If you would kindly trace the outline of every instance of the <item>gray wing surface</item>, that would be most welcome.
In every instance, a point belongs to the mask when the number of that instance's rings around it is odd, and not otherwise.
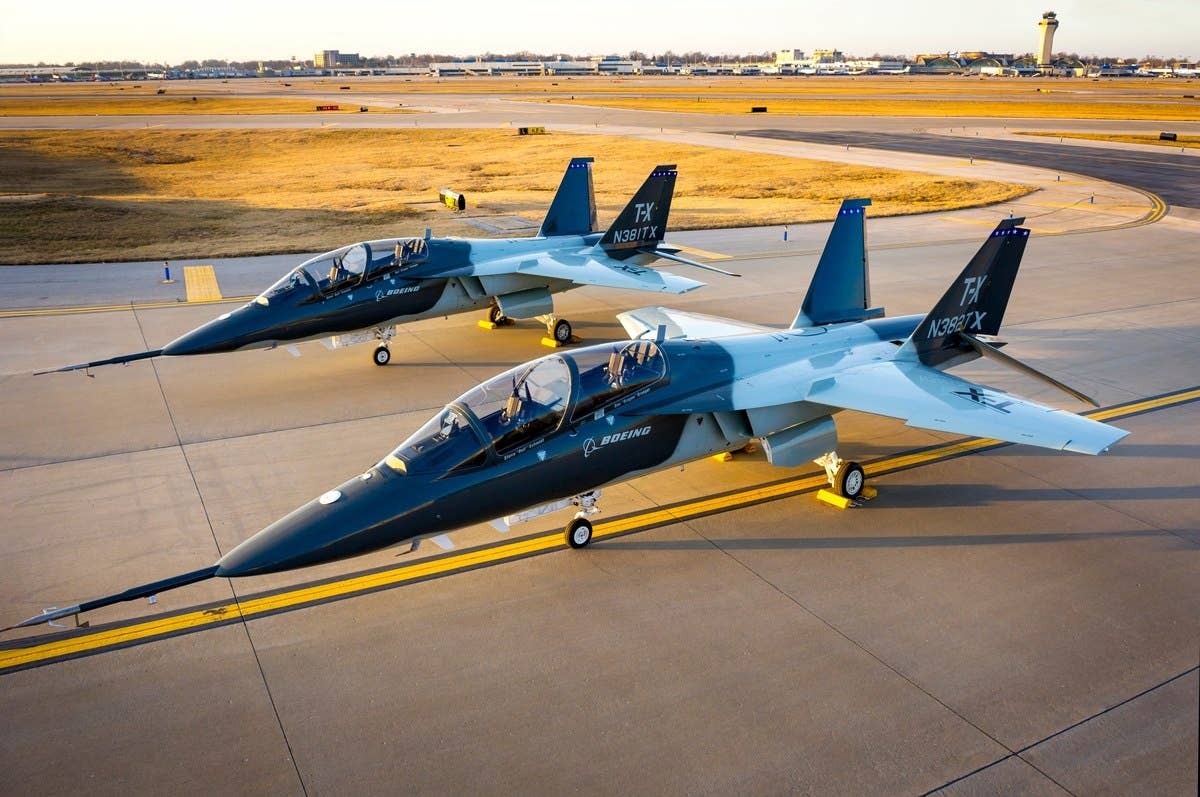
[[[767,327],[709,315],[680,311],[658,306],[650,306],[618,314],[617,318],[633,340],[645,337],[654,338],[660,326],[665,328],[665,339],[708,339],[743,334],[776,331]]]
[[[855,367],[815,382],[807,395],[808,401],[901,419],[909,426],[1089,454],[1099,454],[1126,436],[1126,431],[1064,411],[1045,406],[914,363],[890,361]]]
[[[702,287],[705,283],[650,268],[628,264],[610,265],[588,257],[560,257],[544,255],[540,257],[517,261],[516,265],[505,270],[512,272],[570,281],[580,285],[592,285],[605,287],[681,294]]]

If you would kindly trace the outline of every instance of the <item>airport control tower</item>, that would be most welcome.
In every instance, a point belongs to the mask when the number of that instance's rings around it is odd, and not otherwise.
[[[1043,12],[1042,18],[1038,25],[1040,31],[1039,38],[1038,59],[1037,63],[1039,68],[1051,67],[1052,63],[1052,45],[1055,32],[1059,23],[1056,17],[1056,13],[1052,11]]]

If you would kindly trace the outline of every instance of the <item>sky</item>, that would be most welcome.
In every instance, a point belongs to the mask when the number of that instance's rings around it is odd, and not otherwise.
[[[102,0],[39,2],[0,0],[0,63],[118,60],[175,63],[190,59],[311,59],[318,49],[336,49],[368,55],[442,53],[466,56],[489,51],[594,54],[701,50],[716,54],[835,48],[857,55],[983,50],[1018,54],[1035,50],[1040,13],[1052,8],[1060,19],[1053,50],[1086,55],[1200,57],[1200,3],[1193,0],[1045,0],[947,2],[943,0],[743,0],[739,2],[612,0],[583,3],[566,0],[429,0],[262,3],[225,0],[162,0],[156,3],[127,3]]]

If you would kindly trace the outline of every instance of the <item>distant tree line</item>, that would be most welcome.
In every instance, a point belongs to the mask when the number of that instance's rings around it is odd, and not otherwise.
[[[134,60],[84,61],[59,64],[35,63],[3,63],[0,68],[42,68],[56,66],[75,67],[85,70],[105,71],[120,70],[193,70],[203,68],[224,68],[256,71],[261,66],[279,71],[290,67],[315,68],[313,59],[293,59],[267,59],[240,61],[218,59],[188,60],[173,64],[145,63]],[[522,50],[514,52],[489,52],[468,56],[445,54],[415,54],[360,57],[360,63],[364,68],[427,67],[430,63],[465,60],[498,61],[552,61],[556,60],[579,61],[594,57],[563,53],[540,53]],[[677,53],[671,50],[650,53],[636,50],[623,54],[611,54],[625,59],[647,63],[678,65],[706,63],[749,63],[774,62],[775,51],[748,53],[714,53],[696,50]],[[1167,66],[1177,61],[1190,59],[1147,55],[1140,58],[1090,55],[1082,56],[1077,53],[1057,53],[1055,60],[1077,60],[1085,64],[1138,63],[1154,68]],[[872,60],[909,61],[909,56],[874,53],[866,57]]]

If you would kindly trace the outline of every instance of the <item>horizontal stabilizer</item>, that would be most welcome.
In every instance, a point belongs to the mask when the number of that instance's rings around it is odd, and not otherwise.
[[[736,277],[742,276],[736,273],[724,270],[710,265],[697,262],[677,255],[676,250],[666,251],[662,248],[649,248],[640,250],[639,253],[656,257],[672,261],[704,270],[710,271],[727,276]]]
[[[1082,393],[1017,359],[1003,352],[999,348],[966,333],[962,332],[958,334],[965,340],[982,356],[1038,380],[1046,383],[1070,395],[1095,407],[1099,407],[1099,403],[1086,394]]]
[[[83,370],[106,365],[123,364],[156,357],[162,355],[162,350],[153,350],[133,354],[125,355],[97,361],[66,366],[59,368],[35,372],[35,375]]]

